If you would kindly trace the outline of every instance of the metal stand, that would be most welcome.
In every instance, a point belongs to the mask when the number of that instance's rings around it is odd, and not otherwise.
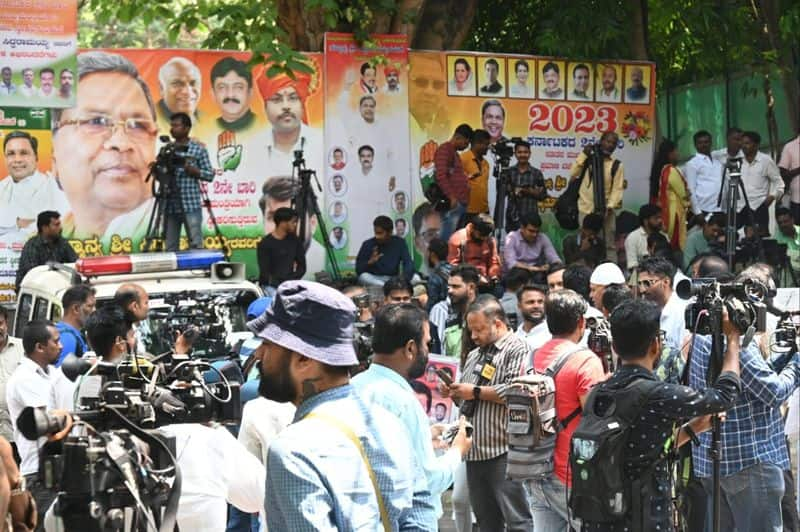
[[[164,251],[166,247],[166,206],[169,198],[178,198],[178,208],[182,210],[182,205],[180,201],[180,192],[173,176],[168,183],[162,183],[157,179],[152,179],[152,192],[154,199],[154,204],[150,214],[147,228],[143,242],[143,251],[148,252]],[[146,182],[154,177],[152,168],[145,180]]]
[[[493,177],[496,182],[496,200],[493,218],[498,242],[502,241],[503,232],[506,228],[506,205],[509,200],[509,196],[513,194],[510,178],[509,166],[510,161],[501,157],[496,157],[493,172]],[[510,200],[515,202],[513,195]]]
[[[725,231],[726,257],[730,271],[734,271],[736,259],[736,246],[738,234],[738,224],[737,220],[739,193],[744,200],[747,219],[745,224],[754,227],[758,258],[763,255],[763,247],[761,243],[761,228],[756,224],[741,177],[741,158],[729,158],[726,163],[717,203],[721,205],[726,182],[724,178],[727,174],[727,194],[725,198],[727,223]]]
[[[337,261],[334,249],[329,240],[329,236],[323,216],[319,206],[318,198],[311,183],[312,176],[317,189],[321,193],[322,189],[315,170],[306,168],[302,149],[294,151],[293,172],[292,176],[294,181],[299,181],[299,190],[292,200],[292,207],[297,211],[299,219],[299,233],[304,239],[307,229],[307,223],[310,218],[309,213],[315,215],[323,236],[323,245],[325,249],[327,258],[330,264],[332,276],[335,282],[341,281],[341,271]]]

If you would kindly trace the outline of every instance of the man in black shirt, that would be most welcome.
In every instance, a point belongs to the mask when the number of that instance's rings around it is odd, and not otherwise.
[[[564,259],[567,264],[572,264],[580,261],[590,268],[594,268],[605,260],[606,255],[605,248],[605,244],[601,235],[603,228],[603,216],[593,213],[588,215],[583,219],[581,230],[577,233],[566,237],[562,242]]]
[[[37,217],[37,226],[38,234],[27,241],[21,253],[16,276],[16,290],[19,291],[20,284],[26,273],[35,267],[49,262],[72,263],[76,261],[78,257],[71,245],[62,237],[62,228],[60,214],[55,211],[41,211]]]
[[[302,241],[297,237],[298,214],[295,210],[287,207],[277,208],[273,216],[275,227],[271,233],[262,238],[257,247],[257,256],[259,268],[259,281],[266,292],[273,292],[283,281],[301,279],[306,271],[305,251]]]

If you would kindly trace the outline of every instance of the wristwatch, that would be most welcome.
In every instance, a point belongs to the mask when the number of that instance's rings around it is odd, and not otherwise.
[[[473,395],[475,400],[478,400],[480,397],[480,392],[481,390],[479,386],[474,386],[473,391]]]

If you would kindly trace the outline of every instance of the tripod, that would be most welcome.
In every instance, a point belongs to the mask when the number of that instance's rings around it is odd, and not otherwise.
[[[759,256],[763,254],[761,242],[760,228],[755,223],[753,214],[741,177],[741,158],[729,158],[726,164],[718,197],[718,205],[721,205],[726,182],[725,178],[727,174],[727,194],[725,198],[727,224],[725,229],[726,249],[725,253],[730,271],[734,271],[736,259],[736,245],[738,233],[737,220],[738,212],[737,208],[740,194],[744,201],[747,219],[745,223],[753,227]]]
[[[506,216],[507,202],[515,207],[515,211],[518,215],[518,209],[516,209],[516,200],[513,195],[513,189],[510,181],[509,164],[511,159],[499,155],[496,159],[493,171],[493,177],[496,182],[496,201],[494,213],[494,223],[498,242],[503,242],[502,236],[503,231],[506,227]]]
[[[333,280],[338,283],[341,279],[341,271],[338,264],[333,247],[329,240],[329,235],[319,205],[318,198],[311,183],[312,176],[319,192],[323,190],[318,180],[315,170],[306,168],[302,149],[294,151],[293,172],[293,182],[299,180],[299,189],[292,200],[292,207],[297,211],[299,219],[299,233],[304,239],[308,229],[307,225],[311,215],[315,215],[323,236],[323,245],[325,249],[327,258],[330,264]]]

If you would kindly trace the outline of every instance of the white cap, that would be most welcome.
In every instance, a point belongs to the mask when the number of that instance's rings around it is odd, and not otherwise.
[[[590,283],[596,285],[607,286],[611,284],[625,284],[625,279],[624,274],[616,264],[609,262],[598,265],[594,270],[590,278]]]

